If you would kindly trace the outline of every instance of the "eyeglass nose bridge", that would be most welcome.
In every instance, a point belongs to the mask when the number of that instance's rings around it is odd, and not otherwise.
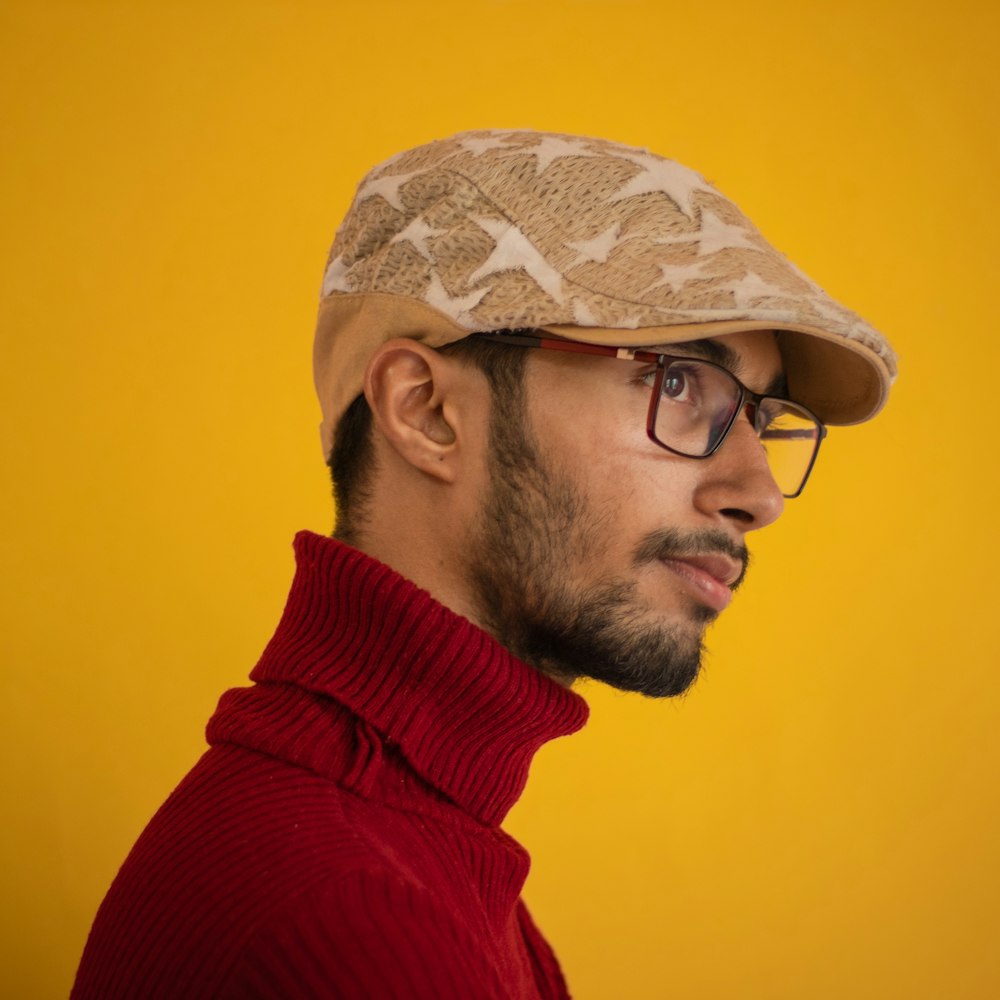
[[[740,384],[741,399],[736,415],[723,437],[723,441],[738,421],[741,415],[745,414],[758,439],[762,439],[768,429],[769,421],[767,411],[760,405],[764,400],[772,397],[755,393]]]
[[[763,412],[758,404],[763,397],[755,396],[743,386],[739,386],[740,396],[727,425],[714,443],[708,455],[713,455],[722,447],[743,416],[745,416],[756,437],[760,440],[766,429],[766,425],[759,425]]]
[[[766,428],[765,414],[760,405],[762,397],[756,396],[751,396],[746,389],[742,389],[744,398],[740,408],[742,413],[746,414],[747,418],[757,437],[761,438]]]

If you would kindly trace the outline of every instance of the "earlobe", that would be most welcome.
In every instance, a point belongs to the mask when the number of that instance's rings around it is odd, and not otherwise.
[[[390,447],[408,464],[442,481],[452,481],[455,473],[453,458],[457,442],[456,432],[449,415],[451,409],[447,395],[449,362],[442,355],[413,340],[398,339],[385,343],[371,358],[365,375],[364,390],[376,427]]]

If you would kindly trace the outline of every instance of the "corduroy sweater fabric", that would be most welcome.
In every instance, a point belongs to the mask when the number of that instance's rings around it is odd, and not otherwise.
[[[297,571],[281,622],[251,676],[254,686],[226,692],[206,730],[210,748],[154,817],[122,866],[95,919],[72,994],[74,1000],[237,998],[343,1000],[415,1000],[560,998],[569,996],[556,960],[519,898],[530,862],[527,853],[498,826],[523,789],[531,759],[544,741],[579,730],[588,715],[583,700],[510,655],[496,641],[388,567],[335,540],[303,531],[295,539]]]

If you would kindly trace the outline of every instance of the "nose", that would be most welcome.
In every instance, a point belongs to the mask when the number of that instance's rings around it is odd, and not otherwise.
[[[738,420],[716,454],[704,461],[705,473],[696,493],[696,504],[706,515],[733,523],[743,532],[764,528],[778,519],[784,508],[784,499],[769,467],[765,450],[745,412]]]

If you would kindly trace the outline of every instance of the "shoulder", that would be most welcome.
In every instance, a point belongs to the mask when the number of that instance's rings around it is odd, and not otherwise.
[[[415,1000],[447,1000],[475,996],[490,1000],[522,995],[504,982],[490,936],[475,927],[429,886],[386,871],[356,870],[306,890],[261,922],[236,961],[223,996],[229,998],[252,996],[265,1000],[304,995],[319,1000],[367,1000],[372,997],[406,997]]]

